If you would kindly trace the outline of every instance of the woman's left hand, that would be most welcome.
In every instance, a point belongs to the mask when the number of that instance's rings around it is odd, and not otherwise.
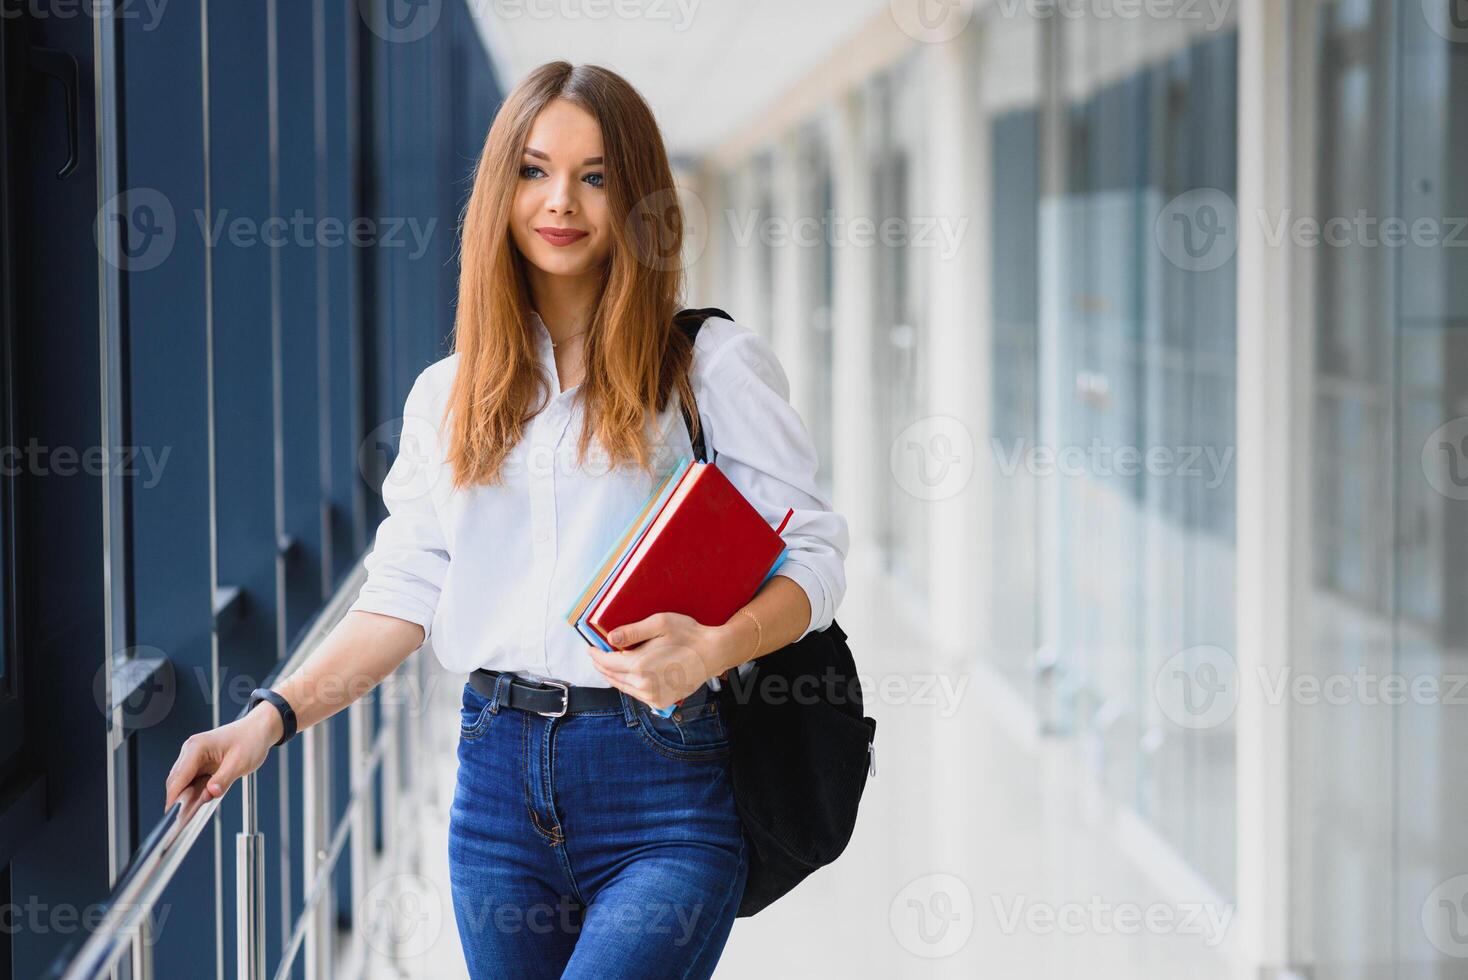
[[[687,614],[660,613],[618,628],[610,635],[615,649],[609,652],[592,647],[590,653],[597,668],[616,688],[656,709],[663,709],[693,693],[707,680],[734,665],[729,661],[731,636],[726,629],[702,625]]]

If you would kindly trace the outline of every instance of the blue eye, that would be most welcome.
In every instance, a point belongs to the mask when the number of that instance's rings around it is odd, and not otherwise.
[[[533,177],[532,171],[543,175],[544,171],[539,167],[535,165],[523,165],[520,170],[520,176],[524,179],[529,179]]]
[[[605,175],[599,172],[586,174],[583,179],[589,183],[592,187],[600,188],[604,187]]]

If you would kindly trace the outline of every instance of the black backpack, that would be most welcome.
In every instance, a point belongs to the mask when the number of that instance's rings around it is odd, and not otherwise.
[[[750,917],[792,889],[814,871],[838,858],[850,840],[868,773],[875,774],[874,736],[876,720],[864,715],[862,693],[846,635],[834,621],[824,630],[811,632],[799,641],[756,659],[744,678],[731,670],[721,684],[719,700],[730,735],[733,791],[750,850],[748,878],[737,917]],[[719,309],[681,310],[674,322],[693,341],[706,317],[733,318]],[[701,432],[692,440],[698,460],[709,461]],[[692,437],[692,419],[685,405],[683,413]]]

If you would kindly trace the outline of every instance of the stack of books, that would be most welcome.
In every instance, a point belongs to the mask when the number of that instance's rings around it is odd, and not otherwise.
[[[780,566],[788,551],[780,535],[794,511],[790,510],[774,530],[713,463],[697,463],[684,456],[661,481],[611,549],[566,618],[588,642],[606,651],[614,649],[606,637],[616,628],[664,611],[684,614],[705,625],[721,625],[753,597]]]

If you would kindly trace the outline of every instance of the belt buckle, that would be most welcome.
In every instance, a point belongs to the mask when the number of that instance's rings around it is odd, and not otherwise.
[[[558,718],[567,714],[569,706],[569,689],[570,685],[566,682],[548,679],[538,679],[537,683],[546,686],[557,688],[561,691],[562,703],[559,711],[542,711],[536,710],[536,713],[544,717]]]

